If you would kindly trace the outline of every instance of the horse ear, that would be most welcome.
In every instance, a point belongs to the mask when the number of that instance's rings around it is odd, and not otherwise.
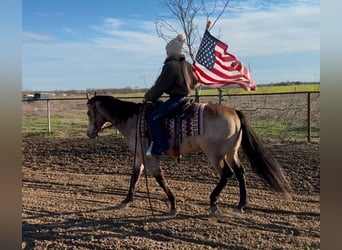
[[[86,96],[88,100],[90,100],[89,95],[90,94],[86,93]]]
[[[96,96],[96,90],[94,93],[94,96]]]

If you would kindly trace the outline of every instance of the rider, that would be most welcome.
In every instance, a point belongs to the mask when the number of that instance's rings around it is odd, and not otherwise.
[[[155,83],[144,95],[144,101],[149,102],[155,102],[165,93],[169,95],[169,99],[159,105],[153,112],[148,115],[148,122],[150,129],[152,139],[151,143],[145,155],[158,158],[169,149],[168,142],[161,123],[161,119],[176,109],[181,106],[197,83],[192,71],[192,65],[185,60],[185,56],[182,54],[182,50],[185,39],[184,35],[180,34],[175,38],[173,39],[165,46],[167,57],[164,62],[162,70]]]

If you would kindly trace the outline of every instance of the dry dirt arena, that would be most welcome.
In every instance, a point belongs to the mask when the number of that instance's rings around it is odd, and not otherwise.
[[[250,168],[242,154],[241,159],[246,168],[246,177],[250,200],[249,206],[243,214],[233,211],[239,199],[237,181],[233,178],[229,180],[228,185],[222,192],[219,203],[221,214],[213,217],[209,213],[209,196],[218,181],[218,175],[209,165],[204,155],[200,153],[184,157],[179,166],[171,160],[162,161],[162,166],[170,186],[177,197],[179,214],[174,217],[167,214],[169,208],[165,195],[154,179],[148,174],[139,180],[134,203],[125,209],[117,209],[117,205],[125,198],[128,190],[133,157],[124,140],[113,136],[104,136],[95,141],[85,138],[58,139],[54,138],[37,138],[23,139],[22,198],[22,249],[29,249],[320,249],[320,145],[307,143],[279,143],[263,142],[267,149],[283,164],[285,172],[291,180],[295,192],[293,200],[288,201],[270,190]],[[152,209],[148,200],[147,186],[149,191]]]

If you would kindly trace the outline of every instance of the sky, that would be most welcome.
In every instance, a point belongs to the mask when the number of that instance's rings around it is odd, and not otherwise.
[[[183,33],[177,20],[169,19],[170,11],[161,4],[166,0],[150,0],[146,1],[136,0],[121,1],[105,0],[22,0],[22,90],[50,91],[59,90],[76,90],[122,88],[147,88],[153,85],[160,72],[166,56],[165,49],[166,42],[156,32],[156,20],[164,19],[175,28],[175,32],[164,32],[170,37],[174,37],[179,33]],[[247,1],[231,0],[229,6],[210,31],[214,35],[229,46],[228,52],[233,54],[244,64],[249,67],[252,76],[257,85],[290,81],[313,82],[320,82],[320,2],[316,0],[251,0]],[[200,34],[204,32],[207,17],[198,14],[194,21]],[[204,1],[208,10],[212,9],[212,1]],[[200,42],[200,36],[194,45],[198,47]],[[215,13],[210,20],[215,21]]]

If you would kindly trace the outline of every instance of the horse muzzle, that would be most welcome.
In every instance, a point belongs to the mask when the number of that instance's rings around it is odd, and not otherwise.
[[[90,138],[94,139],[98,137],[98,132],[96,131],[87,131],[87,136]]]

